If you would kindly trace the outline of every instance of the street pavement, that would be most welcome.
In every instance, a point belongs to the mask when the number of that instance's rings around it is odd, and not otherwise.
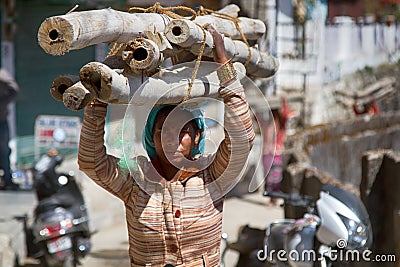
[[[64,161],[58,170],[63,171],[67,171],[74,170],[76,178],[80,182],[89,212],[91,229],[95,232],[92,238],[92,248],[90,253],[82,262],[82,266],[87,267],[109,267],[113,266],[124,267],[129,267],[128,246],[128,237],[124,213],[124,207],[122,201],[110,194],[90,180],[85,174],[78,170],[76,158],[71,158]],[[235,197],[226,199],[224,207],[223,232],[227,233],[229,241],[236,241],[239,227],[247,224],[252,227],[261,228],[265,228],[269,221],[283,217],[283,210],[279,207],[272,207],[268,206],[269,199],[262,196],[261,191],[256,193],[245,195],[240,198]],[[7,218],[13,215],[18,215],[32,211],[36,201],[32,192],[7,192],[5,193],[0,193],[1,208],[2,214],[7,214]],[[233,251],[228,251],[225,257],[226,267],[234,266],[239,254]],[[0,233],[4,231],[0,222]],[[32,263],[24,266],[36,266]],[[12,203],[11,206],[4,203]],[[28,260],[25,262],[32,262]]]
[[[23,230],[23,223],[15,219],[16,216],[30,215],[35,202],[35,197],[33,193],[29,191],[0,191],[0,263],[0,267],[9,267],[13,266],[16,255],[26,255],[25,246],[25,236]]]

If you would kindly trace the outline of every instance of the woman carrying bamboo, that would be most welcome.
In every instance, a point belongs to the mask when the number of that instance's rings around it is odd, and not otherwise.
[[[220,237],[222,225],[222,212],[224,196],[237,178],[244,167],[254,139],[253,125],[244,93],[231,62],[227,57],[224,46],[223,38],[211,25],[207,29],[212,34],[214,41],[214,61],[222,65],[216,70],[220,81],[219,95],[225,104],[224,119],[225,137],[213,155],[204,155],[204,137],[205,123],[201,113],[192,112],[178,106],[164,105],[155,107],[149,114],[144,131],[143,143],[150,161],[134,159],[137,164],[137,170],[124,172],[118,158],[106,154],[104,143],[104,127],[107,110],[107,104],[100,102],[93,102],[85,108],[83,124],[80,138],[78,163],[80,168],[99,185],[122,200],[125,205],[129,237],[129,253],[132,266],[186,266],[190,267],[209,266],[219,266]]]

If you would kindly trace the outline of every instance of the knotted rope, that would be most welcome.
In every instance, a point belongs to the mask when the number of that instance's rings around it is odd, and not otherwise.
[[[175,13],[174,11],[181,11],[186,12],[192,14],[192,16],[189,20],[194,20],[198,16],[208,15],[211,14],[223,19],[229,20],[233,22],[243,41],[246,45],[248,50],[248,56],[244,64],[246,67],[249,63],[251,58],[251,51],[250,46],[244,34],[239,25],[241,19],[220,12],[209,9],[207,9],[200,5],[198,13],[191,8],[183,6],[168,7],[164,7],[157,1],[153,6],[146,8],[136,7],[132,7],[128,9],[129,13],[135,12],[150,13],[154,13],[168,16],[173,19],[189,19],[187,18]],[[203,26],[196,23],[203,31],[203,38],[199,52],[191,78],[187,92],[185,96],[182,101],[183,103],[189,99],[193,85],[199,69],[200,64],[204,51],[206,43],[206,31]],[[108,54],[107,57],[118,54],[121,49],[127,44],[119,44],[115,43]]]
[[[183,6],[169,7],[162,7],[160,3],[158,2],[157,1],[154,5],[148,8],[134,7],[129,8],[128,12],[136,12],[151,13],[164,14],[174,19],[180,19],[185,18],[173,12],[174,11],[182,11],[187,12],[192,14],[192,16],[189,20],[193,20],[196,18],[197,14],[194,10],[188,7]]]
[[[202,30],[203,32],[203,40],[200,48],[199,53],[197,57],[194,69],[192,75],[187,92],[185,96],[182,101],[183,102],[187,101],[189,99],[192,88],[200,65],[201,59],[203,55],[205,47],[206,41],[206,32],[203,26],[201,26],[196,23]]]
[[[246,45],[248,50],[248,55],[246,60],[244,64],[245,67],[249,64],[251,57],[251,49],[246,37],[240,27],[239,22],[240,24],[240,19],[224,13],[205,8],[201,5],[197,14],[199,16],[207,15],[211,14],[223,19],[229,20],[233,22],[243,41]]]

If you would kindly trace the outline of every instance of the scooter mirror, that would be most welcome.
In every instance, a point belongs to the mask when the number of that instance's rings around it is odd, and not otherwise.
[[[58,177],[58,183],[61,185],[66,185],[68,182],[68,178],[66,176],[62,175]]]

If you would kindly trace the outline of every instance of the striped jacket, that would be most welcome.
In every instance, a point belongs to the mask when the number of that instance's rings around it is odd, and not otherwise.
[[[237,180],[240,173],[244,168],[254,137],[253,127],[248,105],[245,99],[244,91],[238,80],[227,87],[220,87],[219,94],[225,104],[224,124],[225,132],[225,137],[213,155],[203,156],[196,160],[203,161],[205,168],[198,170],[180,170],[171,181],[164,180],[158,182],[151,180],[154,169],[149,161],[143,155],[134,159],[137,171],[126,172],[119,164],[119,159],[106,153],[106,149],[104,145],[104,127],[107,107],[97,106],[89,106],[85,108],[83,122],[80,139],[78,161],[80,169],[86,173],[93,181],[119,198],[124,202],[125,206],[129,237],[129,254],[132,267],[141,266],[163,266],[170,264],[177,266],[195,267],[204,266],[219,266],[220,237],[222,225],[222,213],[224,196]]]

